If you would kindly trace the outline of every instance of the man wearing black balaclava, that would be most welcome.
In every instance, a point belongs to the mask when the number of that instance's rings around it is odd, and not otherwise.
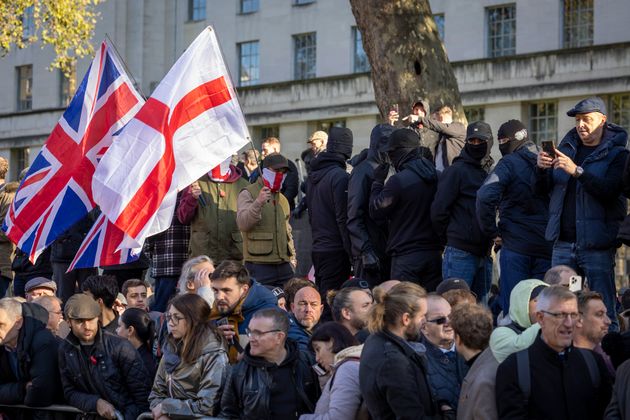
[[[396,172],[385,182],[389,169],[389,163],[383,163],[374,169],[374,177],[370,197],[370,216],[375,220],[384,219],[388,222],[389,234],[387,242],[387,253],[391,258],[391,279],[414,282],[423,286],[428,291],[433,291],[441,279],[441,255],[442,247],[438,237],[432,227],[430,219],[430,206],[437,188],[437,176],[436,169],[430,161],[422,157],[418,136],[413,130],[400,129],[393,132],[385,149],[388,157]]]
[[[549,195],[536,194],[530,183],[536,174],[536,163],[538,150],[535,144],[529,140],[527,129],[520,120],[509,120],[499,127],[497,137],[502,157],[477,193],[476,207],[479,225],[483,233],[494,239],[495,243],[502,246],[499,260],[501,272],[500,295],[500,303],[504,314],[509,313],[509,302],[510,294],[515,285],[522,280],[531,278],[542,279],[551,264],[552,243],[544,238],[548,217]],[[497,208],[499,213],[498,227],[496,219]]]
[[[447,245],[443,256],[442,271],[443,278],[461,278],[467,282],[480,301],[485,302],[491,285],[492,273],[492,260],[490,254],[492,239],[482,233],[476,219],[475,203],[477,191],[483,183],[487,175],[481,164],[489,153],[492,145],[492,131],[487,123],[480,121],[469,124],[467,130],[465,146],[459,157],[455,158],[451,166],[445,169],[439,180],[438,187],[431,209],[431,217],[435,231]]]

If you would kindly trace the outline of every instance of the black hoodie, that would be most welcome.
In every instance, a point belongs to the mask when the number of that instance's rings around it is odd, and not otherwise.
[[[346,171],[345,157],[339,153],[326,151],[319,154],[311,163],[311,172],[308,178],[306,195],[310,222],[312,228],[313,252],[325,252],[346,251],[349,260],[350,254],[350,242],[347,227],[347,195],[349,175]]]
[[[491,238],[483,234],[479,226],[476,215],[476,200],[477,192],[486,178],[487,174],[479,160],[472,159],[464,148],[459,157],[455,158],[451,166],[445,169],[439,180],[437,192],[431,208],[431,218],[435,230],[443,241],[449,246],[471,253],[477,256],[488,256],[492,242]]]
[[[384,185],[379,182],[373,182],[370,197],[370,216],[375,219],[386,218],[389,223],[389,235],[387,243],[387,253],[391,256],[402,255],[421,250],[441,250],[440,240],[433,230],[430,219],[430,206],[437,188],[437,174],[434,165],[426,159],[419,156],[419,152],[410,154],[399,165],[400,171],[389,178]]]

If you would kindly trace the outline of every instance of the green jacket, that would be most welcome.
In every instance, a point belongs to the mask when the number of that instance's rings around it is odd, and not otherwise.
[[[189,245],[189,253],[191,257],[206,255],[213,259],[215,265],[226,259],[241,261],[243,257],[242,250],[242,237],[236,222],[237,200],[239,192],[249,184],[238,175],[235,179],[220,183],[211,181],[207,174],[198,180],[202,193],[201,198],[194,203],[197,207],[195,215],[191,222],[191,235]]]
[[[281,193],[273,193],[271,199],[261,206],[255,200],[263,186],[261,179],[243,189],[238,198],[238,209],[237,222],[243,237],[243,254],[245,262],[265,264],[277,264],[291,261],[295,254],[289,221],[290,211],[288,201]]]

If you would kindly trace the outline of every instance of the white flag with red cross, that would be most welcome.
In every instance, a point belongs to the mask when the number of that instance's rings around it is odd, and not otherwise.
[[[110,220],[130,237],[121,247],[133,248],[141,246],[146,238],[167,229],[170,225],[175,207],[177,193],[244,146],[249,140],[248,130],[218,44],[215,31],[208,26],[192,43],[167,74],[141,109],[122,131],[117,141],[111,146],[98,165],[92,183],[94,199]]]

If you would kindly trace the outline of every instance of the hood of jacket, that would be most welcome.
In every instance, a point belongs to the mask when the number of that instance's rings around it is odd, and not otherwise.
[[[529,307],[529,303],[531,294],[534,289],[539,286],[549,286],[542,281],[534,279],[528,279],[519,282],[513,289],[510,295],[510,304],[509,315],[512,321],[524,328],[528,328],[532,325],[530,320]]]
[[[413,159],[406,162],[401,165],[401,170],[408,170],[414,173],[427,182],[437,182],[437,172],[434,165],[426,159],[421,157],[419,158]]]
[[[362,162],[367,159],[369,153],[368,149],[363,149],[360,153],[352,157],[348,162],[353,168],[357,166]]]
[[[244,354],[243,359],[245,362],[251,366],[260,368],[264,367],[266,368],[275,367],[276,364],[268,361],[261,357],[251,355],[250,350],[251,349],[250,344],[247,344]],[[299,357],[299,351],[297,346],[295,342],[289,339],[285,340],[285,348],[287,352],[287,355],[282,363],[278,366],[280,367],[290,365],[294,363]]]
[[[360,358],[363,347],[363,343],[362,345],[352,346],[344,349],[337,353],[334,357],[333,362],[333,366],[336,366],[342,362],[346,359],[351,358],[355,359]]]
[[[316,184],[324,178],[330,169],[337,167],[346,170],[346,160],[342,154],[334,152],[324,151],[317,155],[317,156],[311,163],[311,172],[309,176],[314,184]]]
[[[626,147],[628,136],[627,132],[624,128],[612,123],[606,123],[604,129],[603,137],[595,153],[599,154],[607,151],[616,146]],[[575,127],[566,134],[561,143],[569,143],[576,150],[580,139]]]
[[[264,308],[277,305],[277,299],[270,290],[261,284],[254,280],[252,280],[251,285],[245,298],[240,306],[240,313],[253,313],[262,308]]]
[[[22,303],[22,314],[23,322],[19,336],[18,346],[24,349],[29,349],[36,333],[41,330],[45,330],[48,320],[48,311],[43,307],[34,303]]]
[[[372,159],[376,159],[379,152],[383,150],[387,144],[389,138],[396,128],[394,126],[387,124],[379,124],[374,127],[371,132],[370,137],[370,142],[368,152],[368,158]]]

